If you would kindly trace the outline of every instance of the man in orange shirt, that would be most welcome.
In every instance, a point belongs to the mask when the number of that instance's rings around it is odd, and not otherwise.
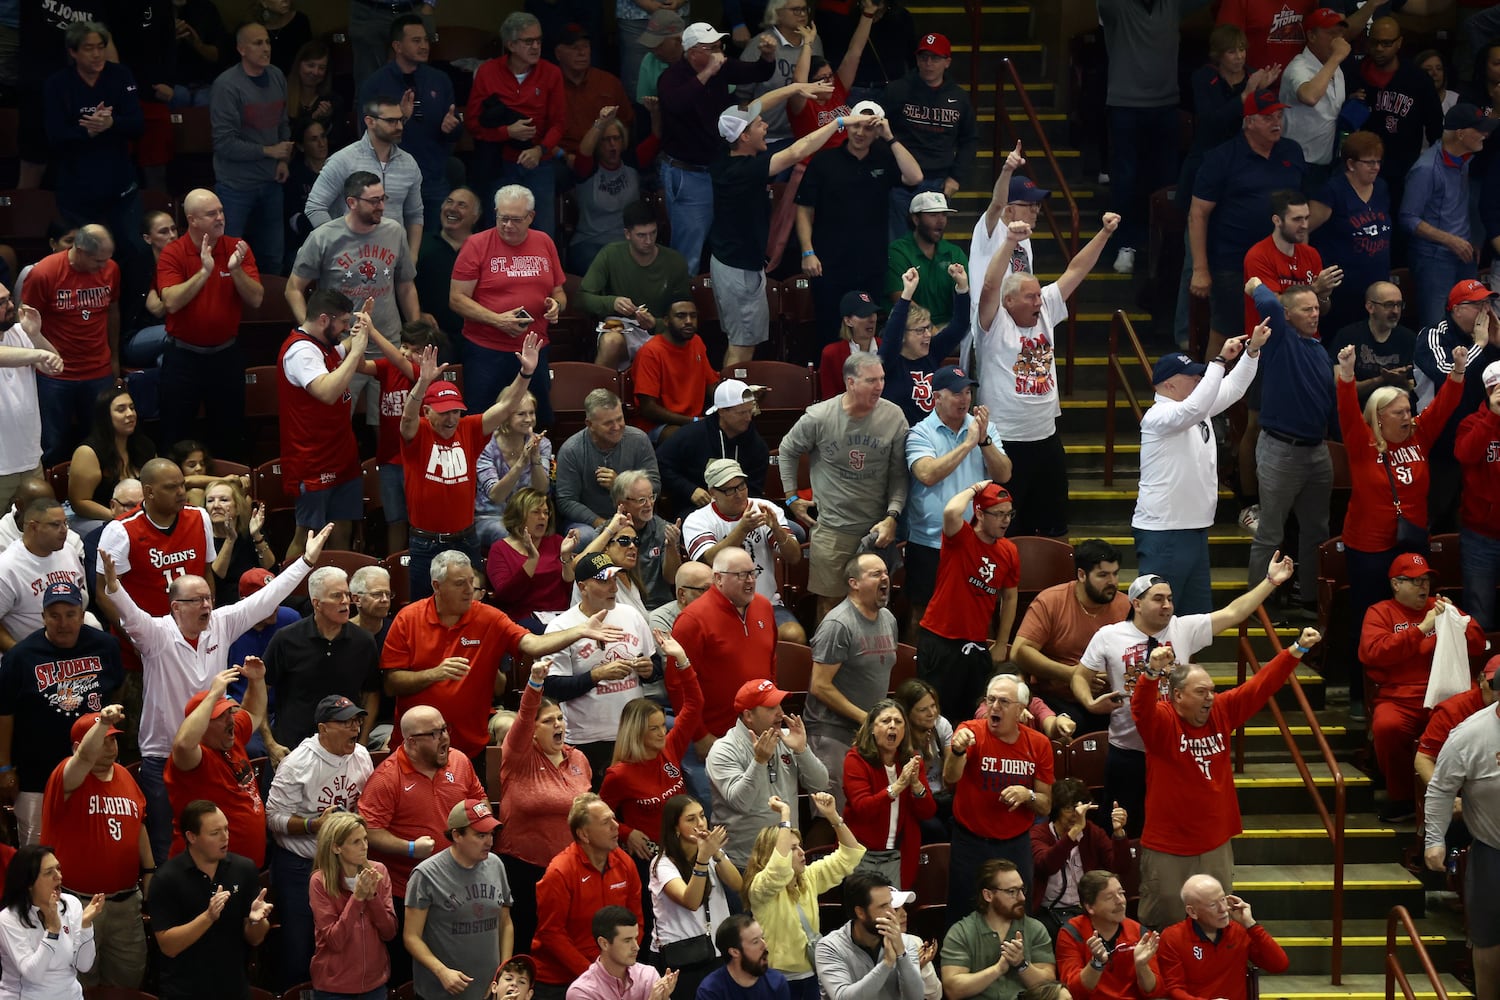
[[[633,421],[658,445],[682,426],[698,420],[704,413],[709,392],[719,382],[719,374],[708,361],[706,345],[697,334],[698,312],[694,302],[689,299],[671,303],[664,330],[647,341],[637,353],[630,370],[635,388],[637,413]]]

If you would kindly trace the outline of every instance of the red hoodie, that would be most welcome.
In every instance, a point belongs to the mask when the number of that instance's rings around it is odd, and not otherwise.
[[[1490,411],[1487,402],[1482,402],[1478,410],[1463,419],[1457,429],[1454,447],[1455,456],[1463,467],[1463,488],[1461,498],[1460,521],[1463,528],[1491,538],[1500,539],[1500,416]]]

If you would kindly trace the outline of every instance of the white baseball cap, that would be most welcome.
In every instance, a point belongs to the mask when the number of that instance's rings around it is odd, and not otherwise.
[[[762,106],[760,100],[751,102],[748,108],[742,109],[737,106],[726,108],[721,114],[718,121],[718,132],[728,143],[734,143],[760,115]]]
[[[884,118],[886,115],[884,110],[879,104],[872,100],[862,100],[853,106],[850,112],[850,116],[870,116],[880,118]]]
[[[718,31],[711,25],[705,22],[696,22],[687,26],[682,33],[682,43],[685,48],[690,48],[696,45],[718,41],[726,37],[726,33]]]
[[[1482,376],[1483,384],[1486,390],[1492,389],[1498,384],[1500,384],[1500,361],[1495,361],[1490,363],[1484,370]]]

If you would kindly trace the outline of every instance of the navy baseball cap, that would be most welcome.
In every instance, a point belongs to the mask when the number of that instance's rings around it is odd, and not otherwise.
[[[934,391],[946,390],[955,392],[959,392],[968,387],[977,386],[977,381],[968,376],[962,368],[951,366],[945,366],[937,370],[933,375],[932,384]]]
[[[1205,364],[1193,362],[1188,355],[1174,352],[1161,357],[1153,369],[1152,376],[1152,385],[1158,385],[1179,374],[1195,375],[1202,375],[1208,369]]]
[[[65,603],[75,606],[82,606],[82,599],[80,590],[75,583],[67,581],[59,581],[51,584],[44,591],[42,602],[42,607],[47,607],[57,603]]]

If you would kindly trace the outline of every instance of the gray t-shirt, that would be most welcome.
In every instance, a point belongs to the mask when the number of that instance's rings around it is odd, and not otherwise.
[[[813,662],[841,665],[833,678],[834,687],[852,703],[866,710],[888,695],[891,670],[895,664],[899,631],[896,619],[890,609],[882,608],[872,622],[847,598],[829,612],[814,634],[811,644]],[[815,696],[809,695],[806,702],[805,717],[809,733],[822,736],[854,736],[859,724],[837,712]]]
[[[596,517],[608,519],[618,510],[611,500],[609,490],[597,484],[596,471],[601,466],[607,466],[617,473],[629,470],[640,470],[647,473],[655,490],[661,490],[660,475],[654,450],[648,437],[639,428],[627,427],[620,442],[608,452],[600,451],[586,427],[566,440],[557,453],[556,470],[556,493],[559,530],[565,530],[566,525],[581,523],[590,524]]]
[[[426,921],[422,937],[435,956],[446,966],[473,976],[473,982],[457,996],[463,1000],[482,1000],[489,986],[488,971],[499,965],[499,920],[502,907],[509,908],[513,901],[502,863],[493,853],[469,870],[462,867],[447,849],[420,862],[409,877],[405,898],[406,909],[426,909]],[[436,976],[421,963],[413,962],[413,979],[418,996],[435,997],[446,995]]]
[[[377,329],[388,337],[397,335],[402,324],[396,296],[396,284],[414,281],[415,269],[403,226],[385,217],[370,233],[360,234],[351,230],[344,216],[313,229],[298,254],[292,270],[296,277],[316,282],[319,288],[336,290],[349,297],[358,312],[367,298],[373,298],[372,315]]]
[[[779,443],[779,467],[787,497],[796,492],[799,461],[802,454],[810,455],[810,481],[818,511],[818,524],[843,534],[864,535],[891,510],[899,512],[905,509],[909,483],[905,459],[908,424],[904,413],[898,405],[882,398],[871,413],[855,421],[844,412],[842,395],[812,405]]]

